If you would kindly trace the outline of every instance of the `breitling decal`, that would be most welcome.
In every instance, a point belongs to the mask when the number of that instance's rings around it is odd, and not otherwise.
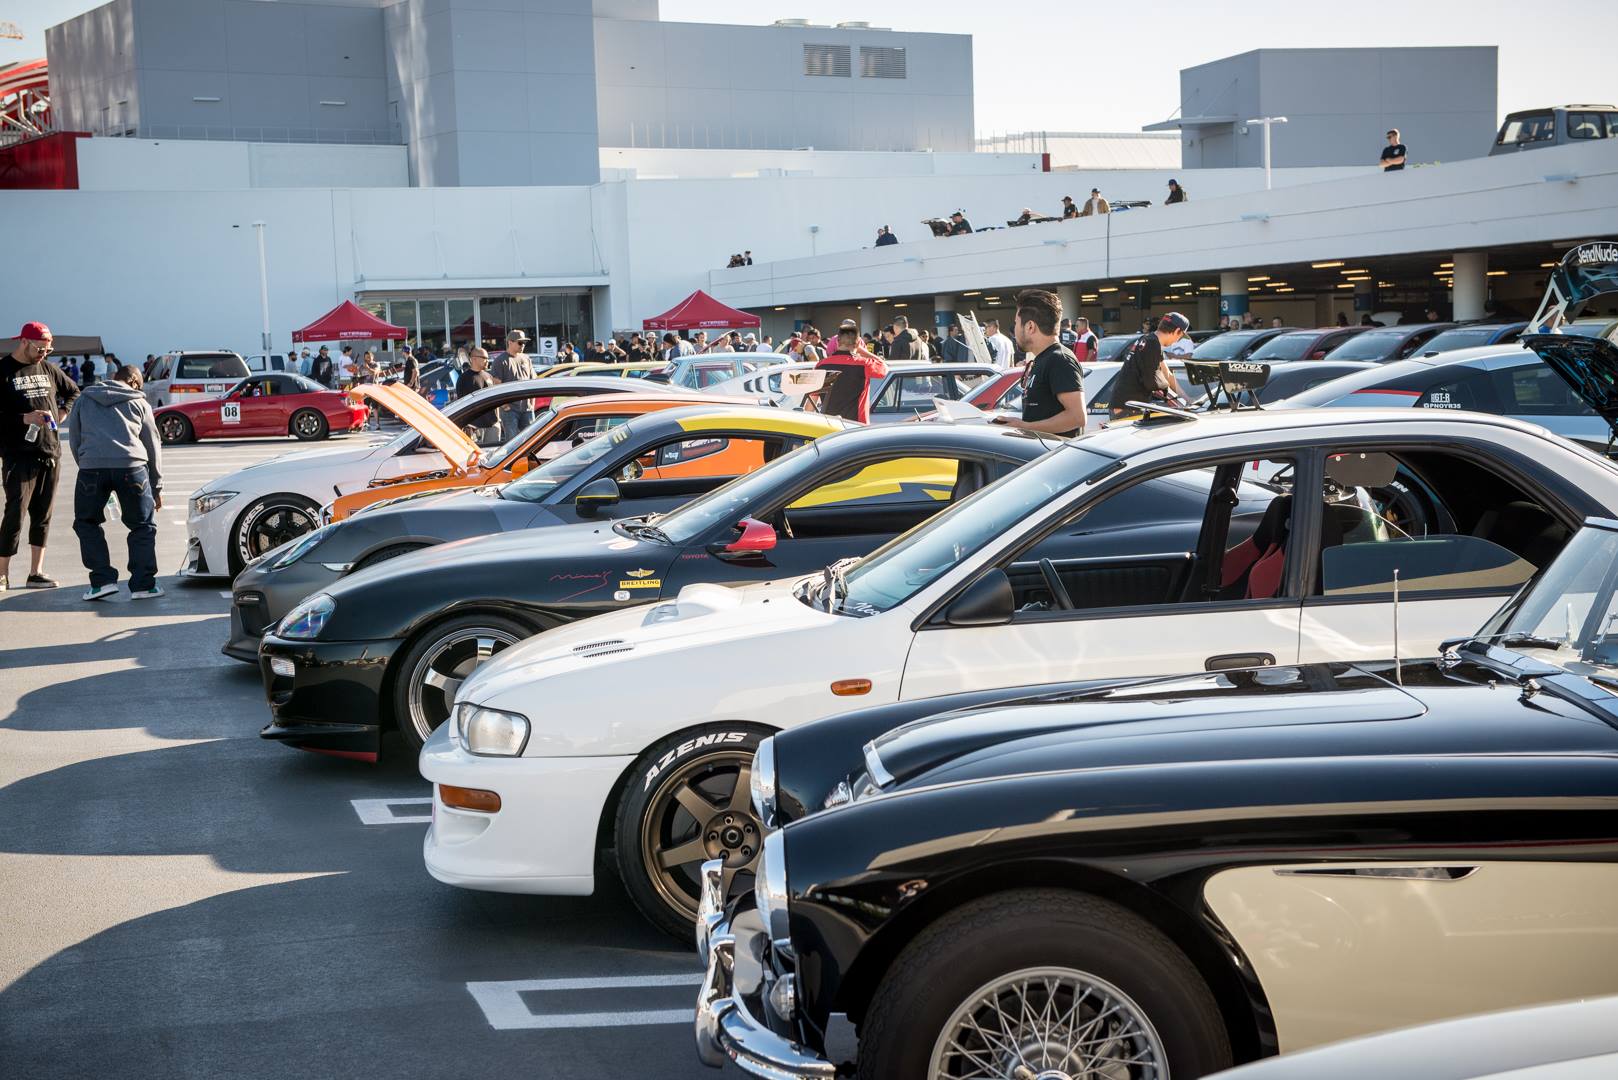
[[[639,589],[661,589],[661,579],[651,578],[652,579],[624,580],[619,581],[618,586],[620,590]]]

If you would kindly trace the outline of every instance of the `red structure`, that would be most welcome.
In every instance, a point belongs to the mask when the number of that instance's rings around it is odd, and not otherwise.
[[[350,301],[345,301],[291,336],[294,342],[319,342],[349,340],[402,340],[409,336],[409,331],[402,327],[392,325],[371,315]]]
[[[0,148],[0,190],[35,189],[71,190],[79,187],[77,151],[78,140],[90,137],[88,132],[51,132]]]
[[[668,311],[643,321],[643,330],[660,330],[758,328],[761,324],[758,316],[728,306],[698,289]]]

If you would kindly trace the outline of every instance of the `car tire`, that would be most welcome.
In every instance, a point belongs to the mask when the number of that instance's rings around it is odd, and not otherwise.
[[[650,747],[631,768],[616,811],[614,832],[616,863],[627,892],[641,912],[657,927],[680,940],[690,939],[698,905],[698,874],[702,861],[721,857],[733,870],[752,866],[758,857],[764,829],[751,808],[749,777],[752,759],[760,741],[773,731],[757,724],[719,722],[673,734]]]
[[[882,978],[860,1025],[857,1076],[862,1080],[927,1080],[935,1075],[954,1075],[950,1065],[977,1051],[1004,1076],[1023,1065],[1027,1074],[1105,1075],[1106,1059],[1086,1058],[1078,1047],[1112,1051],[1116,1059],[1157,1059],[1158,1068],[1145,1074],[1194,1079],[1227,1067],[1233,1062],[1228,1033],[1213,995],[1190,960],[1155,926],[1121,906],[1088,894],[1052,889],[1000,893],[974,901],[928,927],[902,951]],[[985,1022],[1001,1020],[993,999],[1014,1000],[1021,986],[1024,1007],[1034,997],[1038,1006],[1054,997],[1060,1010],[1076,1002],[1093,1001],[1090,1014],[1115,1008],[1107,1042],[1097,1045],[1097,1030],[1074,1031],[1076,1047],[1061,1044],[1066,1031],[1032,1033],[1023,1046],[1041,1046],[1042,1054],[1013,1059],[1005,1046],[1019,1044],[1014,1027],[998,1047],[975,1045]]]
[[[290,493],[277,493],[260,499],[249,505],[238,518],[231,532],[227,549],[230,576],[234,578],[248,562],[267,551],[319,527],[320,508],[310,499]]]
[[[415,543],[405,543],[392,545],[382,548],[367,555],[356,563],[352,568],[351,572],[361,570],[409,553],[420,550],[430,545]]]
[[[195,438],[193,426],[185,416],[177,413],[169,413],[159,418],[157,424],[161,441],[165,445],[173,445],[192,442]]]
[[[301,441],[316,441],[326,438],[329,433],[329,425],[325,416],[317,410],[305,408],[294,413],[289,422],[289,432]]]
[[[412,752],[418,752],[428,737],[447,717],[459,684],[490,656],[532,635],[531,628],[508,617],[491,614],[469,614],[436,623],[417,636],[396,667],[392,690],[392,702],[396,727]]]

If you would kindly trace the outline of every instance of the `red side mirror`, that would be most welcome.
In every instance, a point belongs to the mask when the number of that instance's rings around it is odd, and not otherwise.
[[[718,557],[734,560],[756,557],[775,548],[777,544],[777,534],[773,527],[766,523],[753,518],[743,518],[735,527],[741,535],[728,543],[716,544],[709,550]]]

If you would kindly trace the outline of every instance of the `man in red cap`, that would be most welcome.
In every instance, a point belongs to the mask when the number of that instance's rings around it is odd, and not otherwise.
[[[58,584],[43,573],[44,553],[57,477],[60,446],[56,427],[80,392],[62,370],[46,362],[52,346],[52,333],[42,322],[29,322],[22,327],[16,349],[0,360],[0,477],[3,481],[4,508],[0,518],[0,591],[10,587],[9,561],[19,550],[24,510],[29,518],[30,571],[25,583],[27,588],[52,588]]]

